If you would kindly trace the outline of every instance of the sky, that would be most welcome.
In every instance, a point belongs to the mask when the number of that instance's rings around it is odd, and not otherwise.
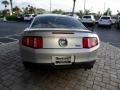
[[[92,12],[98,13],[96,12],[100,11],[101,13],[105,12],[103,11],[108,9],[106,8],[110,8],[112,12],[112,14],[116,14],[118,9],[119,11],[120,9],[119,4],[120,6],[120,0],[86,0],[86,9],[88,9]],[[16,6],[18,6],[22,8],[22,7],[26,7],[27,5],[31,5],[35,7],[47,9],[45,10],[49,10],[50,6],[50,0],[13,0],[13,7]],[[61,9],[65,11],[71,11],[72,9],[73,4],[73,0],[51,0],[51,2],[52,10],[57,9]],[[75,11],[84,10],[84,0],[76,0],[76,4]],[[0,10],[3,10],[4,9],[4,5],[1,4],[1,2],[4,0],[0,0],[0,6]],[[7,7],[10,8],[10,6]]]

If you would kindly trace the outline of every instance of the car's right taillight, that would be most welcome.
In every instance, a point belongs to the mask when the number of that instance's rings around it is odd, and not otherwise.
[[[38,36],[23,36],[22,41],[22,45],[33,48],[42,48],[43,46],[43,41],[42,37]]]
[[[95,37],[83,37],[82,42],[83,44],[83,48],[91,48],[97,45],[98,45],[98,39]]]
[[[113,21],[109,20],[107,21],[110,23]]]

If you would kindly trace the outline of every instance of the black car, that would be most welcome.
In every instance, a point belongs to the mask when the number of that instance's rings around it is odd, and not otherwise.
[[[21,15],[17,15],[17,21],[24,21],[24,15],[20,14]]]

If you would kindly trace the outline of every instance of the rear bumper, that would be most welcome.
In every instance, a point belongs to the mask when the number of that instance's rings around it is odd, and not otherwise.
[[[81,63],[95,61],[97,58],[97,49],[99,46],[97,47],[92,50],[85,50],[87,51],[83,50],[83,51],[79,49],[67,50],[69,49],[63,50],[65,51],[61,50],[49,50],[51,51],[47,50],[46,51],[44,50],[40,52],[35,51],[37,50],[31,50],[23,48],[19,49],[21,50],[21,53],[22,61],[25,62],[44,64],[47,63],[45,64],[50,64],[55,63],[52,59],[53,56],[74,56],[74,61],[71,63]],[[38,51],[40,51],[39,49]]]
[[[113,24],[111,23],[104,23],[98,22],[98,25],[103,26],[109,26]]]
[[[84,22],[84,21],[81,23],[86,24],[95,24],[95,22],[90,21],[92,22]]]

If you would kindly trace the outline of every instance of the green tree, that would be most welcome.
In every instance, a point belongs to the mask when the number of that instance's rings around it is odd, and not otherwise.
[[[46,12],[45,9],[41,8],[36,8],[35,13],[36,14],[42,14]]]
[[[60,9],[56,9],[52,11],[52,13],[59,14],[63,14],[65,12]]]
[[[29,11],[30,15],[31,14],[35,13],[36,10],[37,9],[32,6],[30,6]]]
[[[7,13],[7,9],[6,11],[8,4],[9,6],[9,2],[6,0],[5,0],[1,2],[5,7],[5,11],[4,9],[3,13],[5,16]]]
[[[15,6],[13,9],[13,13],[14,11],[16,15],[20,14],[21,10],[18,6]]]
[[[28,7],[25,7],[24,12],[25,14],[29,14],[29,11]]]
[[[91,14],[90,13],[90,10],[85,10],[84,14],[87,15]]]
[[[5,11],[6,9],[9,4],[10,3],[6,0],[5,0],[1,2],[5,7]]]
[[[78,10],[80,11],[76,13],[80,18],[82,17],[84,13],[83,12],[82,10]]]
[[[109,7],[104,13],[103,15],[110,15],[110,17],[112,12]]]

